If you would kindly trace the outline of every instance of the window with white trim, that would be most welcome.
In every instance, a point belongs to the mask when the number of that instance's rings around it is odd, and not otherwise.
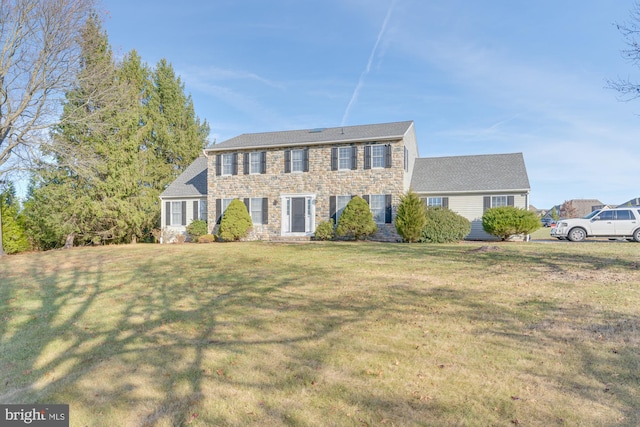
[[[338,147],[338,170],[348,170],[352,169],[352,162],[351,157],[352,151],[352,147]]]
[[[179,201],[174,201],[172,202],[171,203],[171,225],[182,225],[182,208],[183,202]]]
[[[506,196],[491,196],[491,207],[493,208],[497,207],[508,206],[508,197]]]
[[[233,165],[234,155],[232,154],[222,154],[222,175],[233,175]]]
[[[369,195],[369,203],[370,209],[372,213],[374,222],[378,224],[384,224],[386,219],[386,197],[383,193],[383,195]]]
[[[252,174],[258,174],[262,173],[262,167],[261,169],[262,161],[262,153],[260,152],[252,152],[250,153],[249,154],[250,158],[249,159],[249,173]]]
[[[352,198],[349,194],[348,196],[337,196],[336,199],[336,224],[337,224],[340,217],[345,208],[351,199]]]
[[[207,221],[207,202],[204,200],[199,200],[199,219]]]
[[[427,207],[442,207],[443,205],[443,198],[441,197],[428,197],[427,200]]]
[[[292,149],[291,152],[291,172],[304,172],[304,149]]]
[[[253,224],[263,224],[263,198],[250,198],[250,206],[249,211]]]
[[[385,164],[386,146],[384,145],[373,145],[371,148],[371,164],[372,168],[384,168]]]

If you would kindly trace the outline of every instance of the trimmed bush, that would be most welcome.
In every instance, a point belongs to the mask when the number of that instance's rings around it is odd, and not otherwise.
[[[422,231],[422,237],[421,241],[432,243],[448,243],[461,241],[471,232],[471,225],[470,221],[450,209],[441,207],[430,207],[426,209],[426,224]]]
[[[315,231],[314,237],[318,240],[331,240],[335,238],[335,230],[333,217],[327,221],[323,221],[318,224]]]
[[[419,241],[422,237],[422,233],[427,221],[425,205],[411,189],[406,194],[401,197],[395,222],[395,226],[398,233],[402,238],[404,242],[414,243]]]
[[[202,235],[197,238],[197,243],[211,243],[215,241],[215,236],[211,234],[204,234],[206,235]]]
[[[482,218],[483,229],[490,234],[498,237],[503,241],[514,235],[524,234],[528,235],[542,226],[535,213],[524,209],[517,208],[512,206],[504,206],[489,209],[485,212]]]
[[[239,199],[233,199],[223,214],[220,224],[218,235],[223,241],[236,241],[247,236],[252,226],[252,221],[245,204]]]
[[[192,241],[197,241],[199,237],[204,235],[208,233],[207,221],[203,220],[194,220],[185,228]]]
[[[373,215],[367,202],[361,196],[354,196],[349,202],[340,216],[336,230],[336,236],[352,238],[356,240],[360,240],[377,232],[377,227],[373,219]]]

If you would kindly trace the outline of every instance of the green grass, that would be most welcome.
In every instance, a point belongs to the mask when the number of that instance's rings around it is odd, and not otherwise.
[[[629,426],[640,425],[640,244],[624,242],[548,243],[467,243],[444,245],[345,243],[276,244],[252,243],[111,246],[9,256],[0,259],[0,403],[69,403],[72,426],[275,425],[403,426],[420,425],[532,425]]]

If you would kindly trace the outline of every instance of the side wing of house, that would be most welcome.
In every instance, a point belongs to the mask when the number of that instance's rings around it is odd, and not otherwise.
[[[500,206],[513,206],[527,210],[529,203],[530,186],[522,153],[507,154],[426,158],[417,159],[412,181],[411,187],[428,206],[444,206],[456,212],[471,222],[471,232],[466,238],[470,240],[491,240],[496,239],[482,229],[482,215],[487,209]]]
[[[252,218],[253,225],[250,238],[267,240],[306,237],[312,236],[318,223],[332,219],[337,222],[342,211],[352,197],[358,195],[368,201],[379,231],[375,238],[382,240],[397,240],[397,234],[393,225],[393,217],[400,197],[409,180],[406,176],[413,165],[413,157],[417,151],[412,121],[382,124],[240,135],[206,150],[208,161],[208,215],[210,232],[215,232],[225,209],[233,199],[238,198],[244,202]]]
[[[200,156],[160,195],[161,209],[160,225],[161,233],[161,243],[172,243],[181,236],[186,236],[186,228],[193,220],[202,219],[207,220],[207,160],[206,156]]]

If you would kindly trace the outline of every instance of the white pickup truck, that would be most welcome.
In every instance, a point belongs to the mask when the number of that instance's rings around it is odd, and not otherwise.
[[[621,207],[609,209],[601,209],[592,212],[584,218],[564,219],[558,221],[557,226],[551,230],[551,236],[562,240],[567,239],[574,242],[582,241],[588,237],[598,237],[623,238],[640,242],[640,207]]]

